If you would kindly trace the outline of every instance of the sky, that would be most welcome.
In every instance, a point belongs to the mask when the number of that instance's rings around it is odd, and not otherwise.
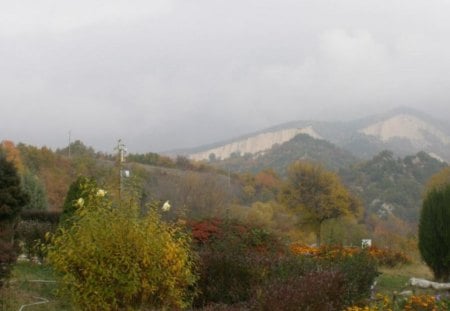
[[[7,139],[32,145],[63,149],[72,140],[79,139],[98,150],[111,152],[120,137],[131,152],[156,152],[202,145],[228,139],[292,120],[349,120],[387,111],[400,106],[411,107],[450,122],[450,0],[150,0],[0,0],[0,140]]]

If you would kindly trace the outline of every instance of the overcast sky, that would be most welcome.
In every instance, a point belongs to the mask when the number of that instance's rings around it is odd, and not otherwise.
[[[184,147],[191,147],[226,139],[288,121],[308,119],[345,120],[382,112],[400,106],[409,106],[450,121],[450,1],[446,0],[188,0],[18,0],[12,1],[0,0],[0,140],[6,139],[55,148],[67,145],[69,130],[73,139],[78,139],[100,150],[111,152],[118,138],[123,138],[130,152],[159,151]]]

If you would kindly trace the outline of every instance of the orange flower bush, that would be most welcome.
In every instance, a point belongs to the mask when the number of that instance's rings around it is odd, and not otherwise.
[[[435,296],[427,295],[420,295],[418,296],[411,296],[406,303],[404,307],[404,310],[409,311],[433,311],[448,310],[448,308],[446,304],[442,302],[437,301],[436,297]]]
[[[435,296],[429,295],[416,295],[406,298],[394,300],[386,296],[380,295],[382,294],[377,294],[376,300],[371,303],[367,306],[351,306],[346,308],[345,311],[382,311],[386,310],[397,311],[449,311],[449,302],[447,298],[440,299]]]
[[[363,251],[363,250],[357,247],[328,246],[314,247],[294,243],[290,247],[291,252],[295,254],[309,256],[326,259],[338,259],[347,256],[352,256]],[[400,264],[406,264],[411,262],[411,259],[407,256],[404,253],[385,248],[386,249],[378,248],[373,246],[366,249],[369,255],[375,259],[379,265],[393,267]]]

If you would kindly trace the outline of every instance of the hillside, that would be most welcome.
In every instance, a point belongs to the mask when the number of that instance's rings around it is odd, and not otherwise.
[[[273,127],[222,142],[218,142],[205,146],[200,146],[195,148],[170,152],[170,154],[181,154],[193,159],[199,160],[220,159],[225,160],[238,154],[244,155],[249,154],[253,156],[264,154],[274,146],[286,143],[300,133],[306,134],[312,137],[325,140],[351,153],[360,158],[369,159],[383,150],[391,150],[398,156],[404,156],[422,151],[426,152],[434,157],[443,161],[450,161],[450,129],[448,125],[425,114],[408,108],[398,108],[379,115],[375,115],[360,119],[346,122],[296,121],[277,125]]]
[[[230,157],[222,161],[218,160],[212,161],[211,164],[217,167],[234,172],[249,172],[256,173],[265,169],[272,169],[280,175],[284,175],[288,166],[293,162],[297,160],[306,160],[320,163],[330,170],[338,170],[339,168],[346,167],[353,163],[355,163],[358,159],[350,153],[324,140],[312,138],[309,134],[299,134],[292,139],[280,145],[276,144],[270,149],[262,153],[254,155],[248,153],[243,155],[239,154],[235,154]]]
[[[423,189],[426,182],[431,176],[447,165],[437,160],[424,152],[420,152],[415,155],[397,159],[391,151],[383,151],[370,160],[353,165],[348,168],[343,168],[339,170],[339,174],[346,185],[363,200],[367,213],[374,213],[381,217],[386,217],[391,213],[403,219],[413,222],[417,222],[421,205]]]

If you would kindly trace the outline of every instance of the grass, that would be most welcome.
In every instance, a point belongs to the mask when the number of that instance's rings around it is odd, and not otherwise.
[[[429,280],[433,280],[433,275],[429,268],[423,263],[419,262],[414,262],[414,263],[393,268],[382,267],[379,269],[381,273],[377,279],[376,292],[386,296],[393,297],[396,293],[400,293],[406,290],[411,290],[416,293],[431,293],[430,290],[426,290],[414,288],[408,285],[408,282],[411,277],[421,278]]]
[[[39,265],[27,262],[21,262],[16,264],[13,270],[9,282],[0,291],[0,311],[19,310],[22,305],[29,304],[40,301],[39,296],[50,301],[48,303],[26,307],[23,311],[36,311],[67,310],[71,310],[70,306],[59,299],[56,295],[57,283],[51,282],[37,282],[34,280],[40,280],[55,281],[55,275],[50,267],[43,265]]]

